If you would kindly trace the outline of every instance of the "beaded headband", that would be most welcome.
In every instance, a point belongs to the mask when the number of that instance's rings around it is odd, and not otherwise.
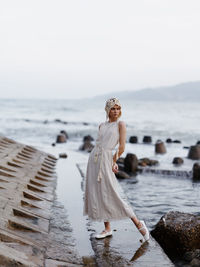
[[[121,105],[118,99],[116,98],[111,98],[107,100],[106,103],[105,107],[106,115],[106,119],[110,118],[109,117],[110,109],[116,105],[117,105],[121,107]],[[119,116],[120,117],[121,115],[121,111]]]

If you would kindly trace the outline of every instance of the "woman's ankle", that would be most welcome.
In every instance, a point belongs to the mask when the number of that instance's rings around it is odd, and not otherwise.
[[[143,227],[143,223],[142,225],[141,221],[137,220],[139,221],[136,223],[135,224],[138,229],[138,230]]]

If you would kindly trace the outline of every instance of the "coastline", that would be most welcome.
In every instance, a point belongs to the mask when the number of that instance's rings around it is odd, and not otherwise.
[[[63,205],[57,201],[55,191],[57,183],[57,176],[54,170],[56,159],[53,155],[46,153],[35,148],[15,141],[0,135],[0,156],[1,160],[0,183],[0,251],[0,260],[1,266],[13,266],[17,265],[30,267],[47,266],[45,267],[56,266],[83,266],[83,261],[77,251],[72,233],[72,229]]]
[[[80,204],[82,199],[82,195],[79,190],[77,195],[72,192],[75,198],[74,200],[70,195],[70,186],[66,187],[65,194],[69,194],[71,202],[63,205],[60,201],[60,186],[64,187],[61,179],[71,179],[71,175],[75,172],[73,167],[70,172],[69,166],[72,165],[77,169],[77,185],[81,188],[82,178],[76,165],[77,160],[81,159],[84,160],[81,154],[79,159],[77,159],[79,152],[76,152],[67,159],[68,163],[60,161],[57,171],[55,173],[54,167],[57,160],[54,155],[47,153],[5,137],[0,136],[0,147],[1,165],[4,169],[1,173],[1,191],[7,191],[0,194],[1,200],[0,234],[1,240],[0,260],[3,267],[12,264],[19,263],[23,266],[44,266],[48,267],[55,266],[102,266],[115,263],[118,256],[118,266],[146,266],[148,261],[148,266],[160,266],[161,263],[167,266],[173,266],[173,265],[156,242],[151,239],[150,244],[144,251],[144,246],[139,243],[140,236],[132,226],[131,231],[127,225],[118,223],[114,227],[118,228],[114,237],[107,239],[98,241],[94,239],[93,234],[95,231],[100,230],[100,225],[93,225],[88,219],[84,217],[86,229],[85,230],[86,235],[82,234],[82,240],[78,239],[77,227],[79,226],[83,216],[76,208],[76,212],[72,213],[68,212],[67,205],[71,205],[75,200]],[[81,246],[91,241],[92,249],[89,254],[77,246],[77,242],[81,241]],[[110,247],[105,257],[103,252]],[[72,205],[71,211],[75,209]],[[156,260],[153,258],[156,253]],[[21,208],[21,203],[25,203]],[[7,163],[10,162],[9,168]],[[144,252],[140,255],[141,250]],[[77,221],[77,225],[73,224]],[[79,199],[76,198],[79,194]],[[130,232],[132,236],[130,239]]]

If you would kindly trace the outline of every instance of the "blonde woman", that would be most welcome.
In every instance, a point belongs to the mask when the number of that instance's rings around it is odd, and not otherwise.
[[[121,196],[120,191],[121,189],[115,176],[118,171],[118,166],[116,162],[125,149],[126,137],[126,125],[123,121],[119,121],[121,114],[121,104],[117,98],[111,98],[106,101],[105,109],[106,113],[106,121],[100,124],[99,127],[98,137],[95,146],[91,152],[88,161],[86,175],[84,201],[84,209],[83,214],[88,216],[91,220],[104,222],[105,229],[95,237],[99,239],[112,235],[110,221],[130,218],[141,233],[145,241],[149,241],[149,232],[144,222],[138,219],[128,202]],[[116,153],[111,153],[116,146],[119,144]]]

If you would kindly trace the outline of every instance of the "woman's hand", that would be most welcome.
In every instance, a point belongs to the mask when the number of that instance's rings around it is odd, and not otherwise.
[[[119,172],[118,171],[118,164],[117,163],[113,163],[112,167],[112,171],[115,173]]]

